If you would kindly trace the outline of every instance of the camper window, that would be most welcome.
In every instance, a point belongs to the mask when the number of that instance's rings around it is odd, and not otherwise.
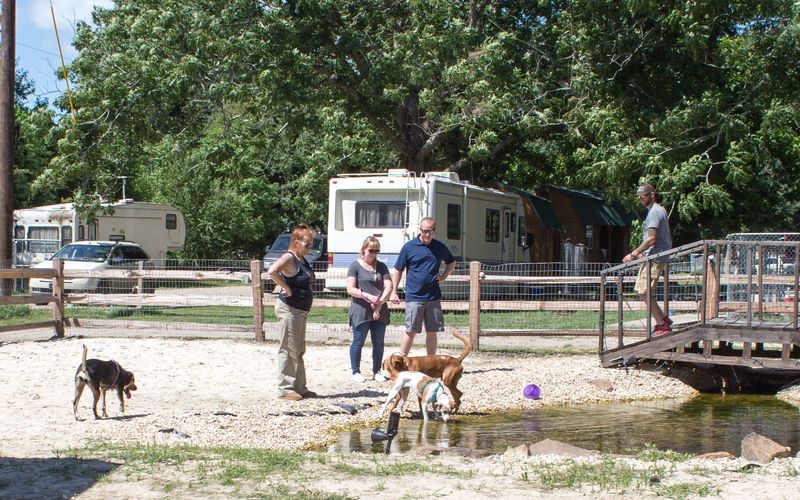
[[[489,242],[498,242],[500,234],[500,214],[499,210],[491,209],[486,209],[486,222],[485,239]]]
[[[361,228],[379,227],[396,228],[402,228],[404,223],[404,206],[403,202],[356,202],[356,227]]]
[[[85,238],[85,231],[84,224],[83,226],[82,224],[78,226],[78,234],[77,239],[78,241],[86,239]]]
[[[447,240],[461,240],[461,206],[456,204],[447,204]]]
[[[91,240],[96,240],[97,238],[97,224],[95,223],[90,223],[92,224],[88,224],[88,239]]]
[[[177,229],[177,215],[175,214],[166,214],[165,220],[166,222],[166,229],[171,230]]]

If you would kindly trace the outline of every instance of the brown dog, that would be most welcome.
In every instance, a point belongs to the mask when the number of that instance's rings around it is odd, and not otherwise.
[[[137,390],[134,374],[124,369],[114,360],[106,361],[95,359],[87,359],[88,348],[84,345],[82,361],[75,374],[75,395],[73,403],[74,416],[78,421],[78,406],[84,387],[88,386],[93,393],[93,411],[95,419],[101,418],[97,412],[98,401],[102,396],[102,415],[107,418],[106,403],[106,390],[116,390],[120,404],[121,412],[125,413],[124,395],[131,399],[131,391]]]
[[[401,353],[394,353],[383,361],[383,368],[389,375],[392,382],[396,382],[397,377],[400,372],[409,371],[421,372],[431,377],[440,379],[452,395],[455,405],[455,411],[459,409],[462,393],[458,390],[457,385],[463,373],[462,361],[469,353],[471,345],[467,338],[457,333],[452,334],[464,343],[464,350],[458,358],[447,355],[433,355],[409,357]]]

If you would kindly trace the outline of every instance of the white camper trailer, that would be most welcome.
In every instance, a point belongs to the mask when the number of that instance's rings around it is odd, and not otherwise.
[[[93,222],[83,220],[71,203],[66,203],[14,210],[14,267],[29,267],[49,258],[64,245],[75,241],[88,240],[132,241],[140,244],[152,259],[164,260],[168,251],[181,250],[185,239],[185,226],[182,212],[178,209],[168,205],[123,199],[103,205],[114,209],[112,214],[97,213]]]
[[[418,236],[420,219],[432,216],[436,221],[436,238],[446,245],[459,262],[479,260],[488,264],[529,262],[522,201],[517,195],[460,181],[455,172],[428,172],[418,177],[412,172],[402,169],[391,169],[387,173],[338,175],[329,181],[328,248],[330,266],[325,286],[331,289],[344,289],[346,269],[358,256],[363,240],[368,236],[375,236],[381,243],[381,258],[391,269],[403,245],[409,240]]]

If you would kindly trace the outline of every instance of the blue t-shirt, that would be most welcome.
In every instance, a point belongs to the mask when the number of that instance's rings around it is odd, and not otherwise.
[[[401,272],[406,269],[405,297],[407,302],[421,302],[442,299],[441,291],[438,283],[435,278],[439,271],[441,263],[450,264],[456,259],[444,244],[434,239],[427,247],[418,237],[411,240],[404,245],[394,265],[395,269]]]

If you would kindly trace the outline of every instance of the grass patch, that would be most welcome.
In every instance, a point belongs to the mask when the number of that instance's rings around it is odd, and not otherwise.
[[[544,487],[550,489],[576,489],[587,485],[602,491],[617,491],[646,488],[655,482],[660,482],[665,475],[665,471],[662,467],[651,466],[644,469],[640,469],[623,462],[604,457],[598,462],[585,462],[578,463],[571,460],[561,464],[542,464],[536,472]]]
[[[673,463],[682,462],[691,459],[694,455],[687,453],[679,453],[672,450],[661,450],[657,448],[655,444],[647,443],[642,450],[634,455],[636,459],[647,462],[666,461]]]
[[[407,475],[415,475],[423,473],[437,474],[454,477],[472,477],[475,473],[460,471],[452,467],[435,464],[428,464],[416,462],[400,462],[384,464],[380,463],[375,463],[371,465],[359,466],[341,462],[331,465],[334,471],[356,476],[368,476],[393,477]]]
[[[654,488],[654,492],[660,496],[673,499],[680,500],[692,497],[702,496],[706,496],[710,495],[712,491],[710,486],[705,484],[691,483],[675,483],[677,484],[664,485]]]

